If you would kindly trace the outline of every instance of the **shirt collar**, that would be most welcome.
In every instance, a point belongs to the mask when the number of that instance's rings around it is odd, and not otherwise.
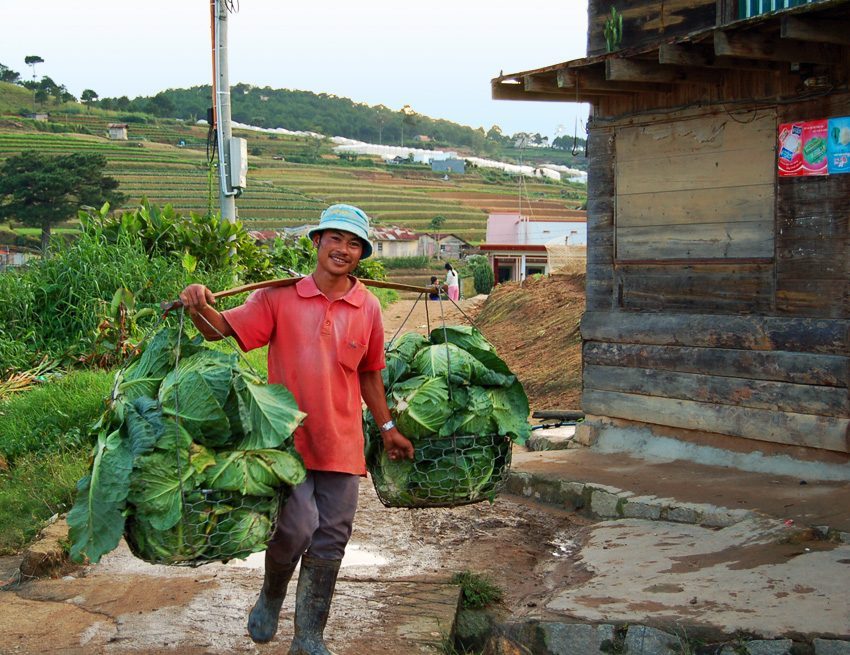
[[[353,276],[348,276],[354,283],[352,287],[340,300],[345,301],[355,307],[360,307],[364,304],[366,296],[366,290],[363,284]],[[318,288],[312,275],[308,275],[299,280],[295,285],[298,295],[303,298],[308,298],[318,296],[326,297]]]

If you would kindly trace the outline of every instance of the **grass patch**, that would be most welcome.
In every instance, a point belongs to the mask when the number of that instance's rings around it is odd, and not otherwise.
[[[8,555],[18,552],[35,537],[46,521],[55,514],[68,511],[73,504],[77,481],[87,473],[89,448],[74,448],[45,453],[30,452],[17,459],[14,466],[0,474],[0,524],[3,528],[0,532],[0,555]]]
[[[462,592],[462,608],[467,609],[483,609],[499,602],[503,599],[503,591],[486,576],[472,572],[467,570],[453,575],[450,583],[460,585]]]
[[[429,256],[409,256],[407,257],[394,257],[381,259],[386,269],[420,269],[427,268],[434,262]]]
[[[111,389],[114,373],[105,371],[76,371],[0,403],[0,453],[12,464],[18,458],[30,453],[54,453],[88,446],[88,427],[96,421],[105,409],[104,400]]]

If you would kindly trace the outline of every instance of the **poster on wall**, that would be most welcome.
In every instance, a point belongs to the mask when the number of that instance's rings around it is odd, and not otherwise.
[[[846,173],[850,173],[850,117],[829,118],[828,125],[828,141],[827,146],[828,172],[831,174]]]
[[[828,120],[821,120],[780,124],[778,132],[778,173],[780,177],[791,176],[828,175],[827,139],[828,131]]]

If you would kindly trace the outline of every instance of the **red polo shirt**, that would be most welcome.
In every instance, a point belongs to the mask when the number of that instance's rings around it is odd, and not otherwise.
[[[358,281],[344,297],[332,302],[318,289],[311,275],[292,286],[258,290],[242,306],[222,312],[241,348],[246,351],[268,344],[269,383],[282,383],[292,392],[301,410],[307,413],[304,424],[295,431],[295,449],[301,454],[308,469],[365,475],[364,442],[362,427],[362,406],[359,372],[379,370],[385,367],[382,318],[379,301]]]

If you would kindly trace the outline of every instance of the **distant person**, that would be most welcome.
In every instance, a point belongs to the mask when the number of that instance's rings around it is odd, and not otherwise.
[[[440,290],[437,276],[431,276],[430,283],[432,290],[429,294],[429,300],[440,300]]]
[[[454,301],[458,301],[460,288],[459,287],[459,276],[456,270],[447,262],[444,267],[447,272],[445,284],[447,288],[447,293],[450,300]]]

